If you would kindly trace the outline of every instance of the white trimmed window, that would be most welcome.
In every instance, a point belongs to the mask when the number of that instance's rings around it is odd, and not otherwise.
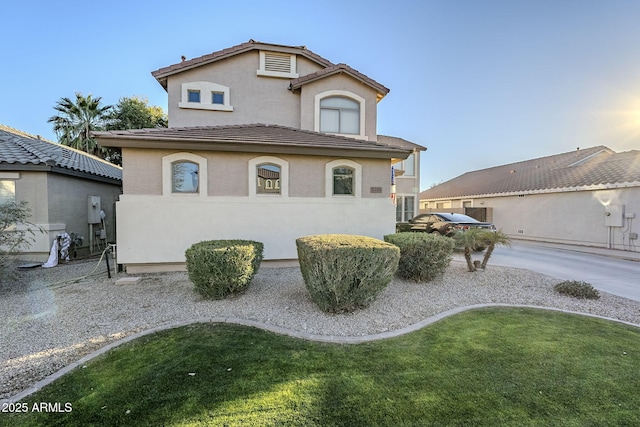
[[[315,95],[315,104],[314,131],[342,135],[354,138],[367,139],[365,135],[365,99],[351,92],[339,90],[331,90]]]
[[[228,87],[216,83],[199,81],[201,82],[190,82],[181,84],[181,100],[179,103],[179,108],[192,109],[199,109],[217,111],[233,111],[233,106],[230,105],[230,91]]]
[[[343,159],[327,162],[325,172],[325,193],[326,197],[361,197],[362,177],[362,166],[354,161]]]
[[[296,68],[296,54],[291,54],[278,52],[264,51],[260,51],[260,64],[257,73],[258,76],[288,78],[295,78],[299,77]]]
[[[415,215],[415,196],[396,196],[396,222],[403,222],[411,220]]]
[[[289,187],[289,167],[288,162],[280,158],[272,156],[259,156],[248,161],[249,171],[249,196],[275,196],[288,197]]]
[[[168,196],[207,196],[207,162],[205,158],[194,154],[185,152],[172,154],[162,158],[163,184],[163,195]]]

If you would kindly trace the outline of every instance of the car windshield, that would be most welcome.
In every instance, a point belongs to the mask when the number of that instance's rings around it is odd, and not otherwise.
[[[453,213],[449,214],[448,213],[446,214],[437,214],[440,216],[446,220],[446,221],[453,222],[480,222],[475,219],[466,215]]]

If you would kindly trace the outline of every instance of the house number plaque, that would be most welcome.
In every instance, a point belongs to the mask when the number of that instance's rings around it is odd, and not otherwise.
[[[370,187],[370,193],[382,193],[382,187]]]

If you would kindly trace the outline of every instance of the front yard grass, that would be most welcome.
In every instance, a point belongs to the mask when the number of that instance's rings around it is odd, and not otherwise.
[[[391,339],[355,345],[324,344],[291,338],[252,328],[225,324],[197,324],[152,334],[119,347],[77,369],[25,400],[29,407],[40,402],[72,403],[72,412],[61,413],[0,414],[0,424],[8,426],[89,426],[94,425],[179,426],[222,425],[235,426],[288,425],[321,426],[493,426],[500,425],[529,426],[640,425],[640,329],[604,320],[548,311],[517,308],[488,308],[461,313],[411,334]]]

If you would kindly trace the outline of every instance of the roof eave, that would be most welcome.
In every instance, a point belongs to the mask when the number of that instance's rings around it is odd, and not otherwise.
[[[634,182],[611,183],[587,185],[570,187],[548,188],[544,189],[526,190],[496,193],[473,194],[437,197],[433,198],[421,198],[422,201],[441,201],[463,199],[491,198],[496,197],[502,197],[528,195],[559,193],[585,191],[593,191],[635,187],[640,187],[640,181],[632,181]]]
[[[325,67],[335,64],[307,49],[303,46],[289,46],[251,41],[226,49],[188,60],[156,70],[150,73],[166,90],[168,77],[189,70],[216,62],[244,53],[255,50],[263,50],[300,55],[316,63]]]
[[[325,147],[317,146],[305,146],[288,143],[278,144],[268,143],[240,143],[233,141],[216,140],[218,141],[192,139],[188,141],[178,138],[151,139],[139,137],[115,138],[103,138],[96,136],[101,146],[122,148],[169,149],[194,150],[201,151],[243,152],[264,153],[292,154],[322,156],[335,156],[369,158],[383,158],[387,159],[396,158],[406,159],[411,154],[413,150],[391,149],[375,149],[329,146]]]
[[[363,84],[377,91],[376,101],[378,102],[384,98],[390,91],[390,89],[381,84],[374,81],[370,82],[365,78],[347,69],[340,68],[331,72],[313,77],[299,82],[291,83],[289,87],[291,91],[299,90],[303,86],[310,83],[339,74],[345,74],[357,80]]]

